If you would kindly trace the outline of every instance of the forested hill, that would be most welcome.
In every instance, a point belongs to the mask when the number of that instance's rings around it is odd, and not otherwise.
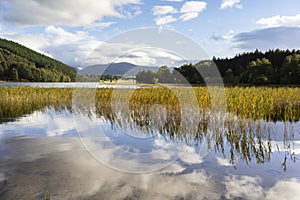
[[[251,84],[295,84],[300,85],[300,50],[281,50],[277,49],[275,50],[270,50],[264,53],[257,50],[253,52],[250,52],[237,55],[235,57],[228,59],[213,58],[214,63],[216,64],[221,74],[224,78],[224,82],[231,83],[235,82],[236,84],[240,83]]]
[[[32,50],[26,47],[15,42],[0,38],[0,80],[7,81],[20,81],[43,82],[67,82],[74,81],[76,77],[76,70],[73,68],[63,63],[39,53]]]
[[[157,82],[166,83],[183,83],[184,81],[182,77],[190,83],[193,84],[203,84],[208,81],[217,83],[221,81],[228,85],[300,85],[300,50],[280,50],[270,50],[264,53],[257,50],[253,52],[239,54],[232,58],[214,58],[211,60],[202,61],[196,64],[186,64],[174,69],[172,73],[166,66],[160,68],[157,73],[153,71],[142,71],[137,74],[136,78],[137,82],[144,83],[153,83]],[[217,75],[214,69],[216,65],[222,77],[222,81]],[[200,75],[199,71],[206,73]]]

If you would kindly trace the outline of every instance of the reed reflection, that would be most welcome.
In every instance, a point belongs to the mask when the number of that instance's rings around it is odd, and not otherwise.
[[[270,161],[272,152],[281,150],[287,152],[282,162],[283,169],[286,169],[286,160],[291,159],[296,162],[298,154],[293,151],[293,144],[295,133],[299,130],[292,128],[297,124],[299,112],[299,106],[297,97],[288,89],[289,94],[295,103],[288,103],[292,107],[287,107],[278,110],[276,115],[268,115],[272,117],[264,117],[263,111],[255,112],[260,118],[250,118],[252,110],[247,108],[248,114],[239,115],[241,108],[237,107],[236,113],[233,108],[237,99],[238,99],[246,109],[247,104],[246,100],[241,97],[244,92],[238,92],[233,89],[236,95],[230,95],[231,90],[227,89],[228,97],[229,112],[224,112],[212,111],[210,108],[209,97],[204,89],[195,89],[197,95],[197,99],[190,99],[188,94],[184,89],[168,90],[163,88],[131,90],[131,95],[128,106],[122,94],[127,92],[131,89],[120,89],[113,110],[111,101],[113,89],[82,89],[82,93],[77,93],[82,101],[72,102],[73,89],[69,88],[62,89],[28,88],[13,88],[1,87],[0,116],[0,123],[4,123],[15,120],[22,116],[30,114],[38,110],[43,110],[49,107],[54,108],[58,113],[67,110],[75,115],[79,115],[92,116],[94,112],[97,118],[103,118],[106,122],[110,123],[112,129],[120,129],[134,134],[138,132],[150,137],[158,134],[167,140],[176,143],[184,143],[195,148],[199,145],[205,142],[208,149],[220,152],[234,164],[238,158],[248,163],[254,161],[261,164]],[[277,116],[280,121],[280,119],[293,119],[282,123],[283,132],[278,133],[284,137],[277,142],[271,126],[277,125],[270,119]],[[89,101],[89,91],[94,97],[93,101]],[[268,100],[269,91],[263,98]],[[192,101],[197,101],[198,109],[192,106],[197,104]],[[186,100],[179,102],[178,97]],[[281,100],[275,99],[273,103]],[[249,93],[249,89],[244,90]]]

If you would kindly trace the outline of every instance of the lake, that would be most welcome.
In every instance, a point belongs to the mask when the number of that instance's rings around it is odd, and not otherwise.
[[[0,135],[0,199],[44,199],[50,196],[53,199],[209,199],[298,199],[300,183],[300,125],[299,121],[269,121],[258,119],[243,118],[227,112],[215,112],[194,108],[191,102],[177,110],[167,104],[128,104],[123,101],[113,101],[114,106],[106,107],[104,100],[94,107],[81,100],[85,96],[75,99],[73,90],[72,106],[60,97],[60,102],[40,104],[16,104],[1,114]],[[90,91],[82,91],[87,97]],[[11,112],[20,114],[11,116]],[[151,97],[152,101],[157,97]]]
[[[81,82],[83,83],[75,82],[0,82],[0,87],[3,86],[18,87],[22,86],[23,87],[30,87],[49,88],[81,88],[79,87],[88,88],[140,88],[141,86],[127,84],[123,85],[117,84],[102,84],[94,82]]]

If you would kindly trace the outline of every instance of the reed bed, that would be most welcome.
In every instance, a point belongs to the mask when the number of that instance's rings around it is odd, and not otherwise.
[[[56,109],[65,108],[70,108],[71,102],[72,93],[72,89],[66,88],[59,89],[53,88],[42,88],[20,87],[0,87],[0,122],[12,121],[16,118],[27,114],[31,114],[33,112],[38,110],[42,110],[47,107],[52,107]]]
[[[0,87],[0,117],[5,118],[16,117],[48,106],[60,108],[61,107],[72,108],[72,98],[76,95],[83,95],[76,99],[81,99],[82,103],[86,103],[87,94],[86,90],[90,90],[91,94],[95,96],[95,104],[98,111],[105,110],[110,110],[113,103],[120,102],[128,102],[131,109],[135,109],[148,108],[155,104],[166,106],[167,110],[171,110],[179,113],[179,109],[186,106],[199,105],[199,109],[208,110],[211,108],[211,99],[207,88],[201,87],[191,89],[177,88],[172,89],[164,88],[147,88],[132,90],[134,89],[97,89],[96,91],[92,89],[82,89],[82,93],[75,91],[71,88],[42,88],[20,87]],[[226,96],[226,111],[241,118],[249,118],[255,120],[264,119],[268,121],[300,121],[300,88],[276,88],[250,87],[242,88],[243,87],[225,88]],[[197,98],[190,98],[195,94]]]
[[[300,88],[289,88],[237,87],[225,89],[226,99],[226,118],[222,121],[218,112],[211,112],[212,103],[208,88],[201,87],[189,89],[183,88],[160,88],[126,89],[96,89],[79,88],[75,89],[67,88],[42,88],[20,87],[0,87],[0,123],[5,122],[30,113],[50,107],[57,109],[67,109],[71,112],[78,112],[89,115],[91,108],[96,108],[96,115],[102,116],[114,126],[121,128],[128,127],[134,130],[140,130],[149,134],[159,133],[167,138],[176,142],[184,142],[188,144],[197,144],[205,139],[209,149],[214,147],[216,151],[221,151],[225,155],[226,148],[229,144],[230,161],[233,165],[237,154],[248,163],[254,158],[259,164],[270,160],[271,147],[271,137],[270,128],[261,123],[260,118],[269,121],[279,121],[292,122],[300,120]],[[195,106],[201,109],[196,111]]]

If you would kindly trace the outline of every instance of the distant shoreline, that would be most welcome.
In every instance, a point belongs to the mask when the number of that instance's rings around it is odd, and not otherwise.
[[[51,87],[58,88],[76,88],[80,87],[81,84],[83,86],[81,87],[102,88],[136,88],[159,87],[175,87],[173,88],[180,87],[207,87],[207,85],[203,84],[182,84],[178,83],[174,84],[166,83],[132,83],[132,81],[128,81],[124,82],[123,81],[117,82],[16,82],[4,81],[0,81],[0,87],[38,87],[53,88]],[[258,85],[244,84],[232,85],[226,84],[222,85],[218,84],[212,84],[209,86],[219,86],[228,88],[235,87],[239,87],[244,88],[249,87],[253,87],[276,88],[281,88],[279,87],[286,88],[299,88],[300,86],[300,85],[295,85],[290,84],[282,85]],[[95,87],[97,86],[104,86],[102,87]]]

